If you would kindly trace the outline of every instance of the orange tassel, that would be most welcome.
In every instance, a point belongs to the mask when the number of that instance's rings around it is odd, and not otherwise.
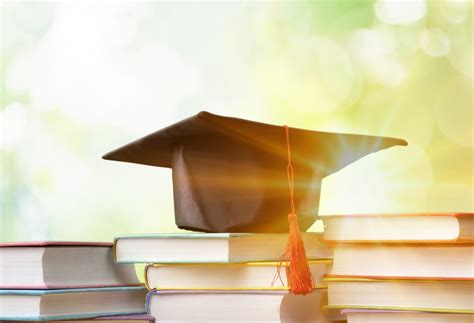
[[[305,295],[312,292],[314,287],[314,282],[306,256],[304,244],[298,224],[298,220],[294,204],[294,177],[291,159],[291,154],[289,136],[289,128],[285,124],[287,146],[288,160],[287,171],[290,195],[290,205],[291,211],[288,216],[289,226],[289,232],[286,249],[284,257],[289,263],[287,267],[287,279],[290,292],[297,295]]]
[[[312,292],[314,287],[314,283],[312,274],[310,270],[305,251],[304,243],[298,226],[297,215],[291,212],[288,216],[290,226],[286,250],[285,257],[289,261],[289,265],[287,268],[287,276],[288,286],[291,292],[292,293],[298,295],[305,295]]]

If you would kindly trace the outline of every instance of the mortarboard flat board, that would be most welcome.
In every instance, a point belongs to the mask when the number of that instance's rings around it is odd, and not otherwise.
[[[289,200],[287,170],[288,156],[285,127],[200,112],[196,115],[148,135],[104,155],[103,159],[172,168],[175,214],[176,223],[179,228],[204,232],[220,232],[281,233],[288,232],[288,218]],[[294,201],[300,229],[305,232],[317,218],[322,179],[368,154],[397,145],[407,145],[406,141],[400,139],[360,135],[312,131],[294,128],[289,128],[292,162],[294,170]]]

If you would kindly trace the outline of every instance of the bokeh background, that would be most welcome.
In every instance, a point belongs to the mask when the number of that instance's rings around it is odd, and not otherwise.
[[[468,1],[376,1],[247,2],[110,2],[88,1],[47,2],[1,1],[1,108],[0,240],[110,240],[117,234],[178,231],[174,226],[171,170],[110,162],[99,159],[102,154],[114,148],[202,110],[264,122],[313,129],[400,137],[408,141],[410,146],[393,148],[367,157],[324,180],[320,214],[396,212],[474,211],[473,152],[473,39],[472,4]],[[311,229],[322,230],[320,222]]]

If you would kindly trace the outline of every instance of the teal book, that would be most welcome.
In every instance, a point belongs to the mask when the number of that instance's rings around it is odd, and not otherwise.
[[[143,287],[109,287],[107,288],[88,288],[45,290],[0,290],[0,320],[42,321],[43,320],[63,320],[92,318],[100,316],[111,315],[144,314],[145,310],[146,289]]]
[[[153,234],[121,236],[116,238],[114,243],[115,259],[118,263],[238,263],[274,261],[279,261],[285,251],[288,234],[261,234],[239,233],[193,233],[185,234],[177,233],[175,234]],[[326,245],[321,242],[322,237],[320,233],[302,233],[308,259],[332,259],[332,254]]]

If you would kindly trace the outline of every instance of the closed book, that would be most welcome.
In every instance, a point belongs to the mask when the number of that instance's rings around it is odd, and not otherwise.
[[[145,307],[146,289],[143,287],[109,287],[104,288],[63,289],[53,290],[0,290],[0,319],[5,320],[25,320],[29,321],[34,320],[64,320],[88,318],[109,315],[140,314],[145,313]]]
[[[341,311],[341,314],[347,316],[347,323],[470,323],[474,322],[474,314],[446,313],[435,313],[431,312],[409,311],[379,310],[357,309],[346,309]]]
[[[474,278],[473,261],[473,255],[474,249],[472,244],[343,244],[334,246],[334,257],[331,275],[346,276],[408,277],[419,277],[435,279],[438,278]]]
[[[210,290],[206,291],[154,291],[149,293],[147,297],[147,312],[156,318],[156,322],[185,322],[189,323],[198,322],[275,322],[296,323],[309,322],[320,323],[337,321],[342,318],[337,311],[323,308],[326,301],[326,293],[324,288],[304,296],[293,295],[286,291],[223,291]]]
[[[279,261],[284,253],[288,237],[288,234],[257,234],[235,233],[211,233],[197,234],[157,234],[122,236],[115,239],[115,255],[117,263],[217,263]],[[320,241],[322,236],[318,233],[303,233],[303,238],[308,259],[332,258],[332,254],[327,246]]]
[[[97,242],[56,242],[44,241],[41,242],[0,243],[0,289],[49,289],[124,286],[129,285],[140,285],[133,265],[118,265],[113,262],[113,244]]]
[[[155,290],[171,290],[222,289],[228,290],[233,289],[286,290],[287,275],[287,263],[269,262],[256,263],[206,264],[162,264],[148,265],[145,269],[145,280],[148,288]],[[331,260],[312,260],[308,262],[316,287],[321,287],[323,284],[322,278],[331,264]]]
[[[154,323],[155,319],[154,317],[144,314],[133,314],[129,315],[122,315],[102,316],[94,318],[83,319],[57,320],[48,320],[42,322],[65,323],[148,323]],[[32,321],[5,320],[0,322],[19,323],[26,323]]]
[[[322,216],[325,227],[324,234],[324,240],[328,242],[338,243],[357,242],[375,242],[398,243],[406,242],[429,243],[437,242],[456,243],[470,243],[474,242],[474,213],[412,213],[390,214],[368,214]]]
[[[328,293],[328,306],[332,308],[354,308],[421,311],[474,314],[474,280],[448,278],[436,280],[407,278],[403,279],[389,279],[349,277],[336,277],[328,276],[323,280],[327,283]]]

